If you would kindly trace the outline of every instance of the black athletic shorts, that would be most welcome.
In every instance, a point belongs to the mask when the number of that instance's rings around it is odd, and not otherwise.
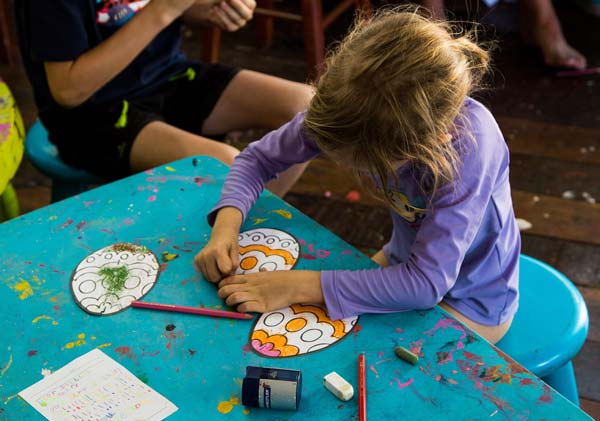
[[[62,110],[58,112],[39,116],[49,132],[50,141],[56,145],[63,161],[69,165],[82,168],[106,180],[115,180],[131,174],[130,163],[130,152],[135,139],[141,130],[148,124],[154,121],[162,121],[195,134],[200,134],[205,120],[209,116],[226,87],[237,73],[239,69],[217,64],[192,63],[186,71],[173,77],[155,93],[146,97],[133,99],[124,99],[100,105],[89,106],[84,109]]]

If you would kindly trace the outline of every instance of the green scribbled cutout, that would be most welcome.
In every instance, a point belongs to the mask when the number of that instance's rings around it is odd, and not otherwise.
[[[119,253],[119,252],[142,253],[146,253],[150,250],[145,246],[143,246],[130,243],[116,243],[106,249],[106,252],[115,252]]]
[[[99,273],[103,278],[106,284],[107,292],[115,294],[122,291],[125,287],[125,283],[129,276],[129,270],[124,266],[120,266],[118,267],[105,267],[100,269]]]

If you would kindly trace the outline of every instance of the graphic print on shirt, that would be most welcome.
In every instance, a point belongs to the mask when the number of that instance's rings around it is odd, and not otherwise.
[[[408,222],[412,224],[419,224],[422,219],[426,216],[427,210],[424,205],[422,198],[418,197],[412,201],[416,204],[413,204],[405,194],[397,191],[389,191],[388,194],[391,200],[391,207],[396,213]]]
[[[120,27],[128,21],[140,10],[148,4],[150,0],[96,0],[97,6],[97,17],[96,19],[98,24],[110,27]]]
[[[305,305],[295,304],[288,307],[264,313],[257,320],[250,333],[249,344],[251,349],[261,356],[279,358],[296,356],[320,350],[336,343],[354,329],[358,316],[340,320],[331,320],[325,308],[317,305]],[[259,228],[240,233],[239,239],[240,262],[236,274],[246,274],[264,271],[291,270],[300,257],[300,246],[297,240],[287,232],[270,228]]]

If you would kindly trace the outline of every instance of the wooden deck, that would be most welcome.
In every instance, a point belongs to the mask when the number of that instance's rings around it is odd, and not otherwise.
[[[498,119],[511,151],[511,180],[516,216],[530,221],[533,227],[523,233],[523,252],[546,262],[566,274],[579,288],[587,302],[591,320],[588,340],[574,362],[583,409],[600,420],[600,258],[600,76],[557,79],[551,70],[544,67],[537,51],[523,45],[512,29],[516,18],[514,6],[505,6],[484,18],[487,27],[496,29],[500,47],[495,54],[496,70],[489,90],[478,96],[492,111]],[[359,188],[350,184],[344,172],[322,160],[315,160],[286,199],[291,203],[349,242],[367,253],[377,251],[389,237],[391,226],[387,211],[363,193],[359,202],[345,199],[348,192]],[[275,44],[269,51],[258,50],[254,45],[254,30],[251,26],[234,35],[225,34],[220,56],[222,62],[274,74],[303,82],[305,71],[300,27],[278,25],[276,29]],[[569,41],[587,55],[590,66],[600,66],[600,34],[597,30],[600,19],[561,6],[559,11]],[[23,213],[49,204],[50,182],[25,161],[14,181]],[[10,85],[28,126],[34,121],[36,113],[29,86],[20,68],[0,66],[0,74]],[[199,57],[197,45],[199,36],[190,32],[185,46],[192,56]],[[339,37],[344,29],[343,22],[333,27],[331,37]],[[568,199],[563,196],[565,191],[573,191],[574,199]]]

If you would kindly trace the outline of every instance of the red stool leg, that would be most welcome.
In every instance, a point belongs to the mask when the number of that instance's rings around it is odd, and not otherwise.
[[[323,20],[322,4],[321,0],[302,0],[301,4],[302,10],[304,30],[305,53],[307,66],[307,72],[310,79],[316,78],[323,71],[322,67],[325,56],[325,46]]]
[[[256,23],[256,34],[258,45],[262,48],[268,48],[272,46],[273,37],[274,19],[271,17],[259,15],[256,15],[254,19]],[[273,0],[257,0],[257,7],[262,9],[273,10]]]
[[[203,32],[202,36],[203,40],[202,51],[202,60],[206,63],[217,63],[219,59],[219,53],[221,38],[221,30],[218,28],[213,26],[208,28],[202,29]]]

